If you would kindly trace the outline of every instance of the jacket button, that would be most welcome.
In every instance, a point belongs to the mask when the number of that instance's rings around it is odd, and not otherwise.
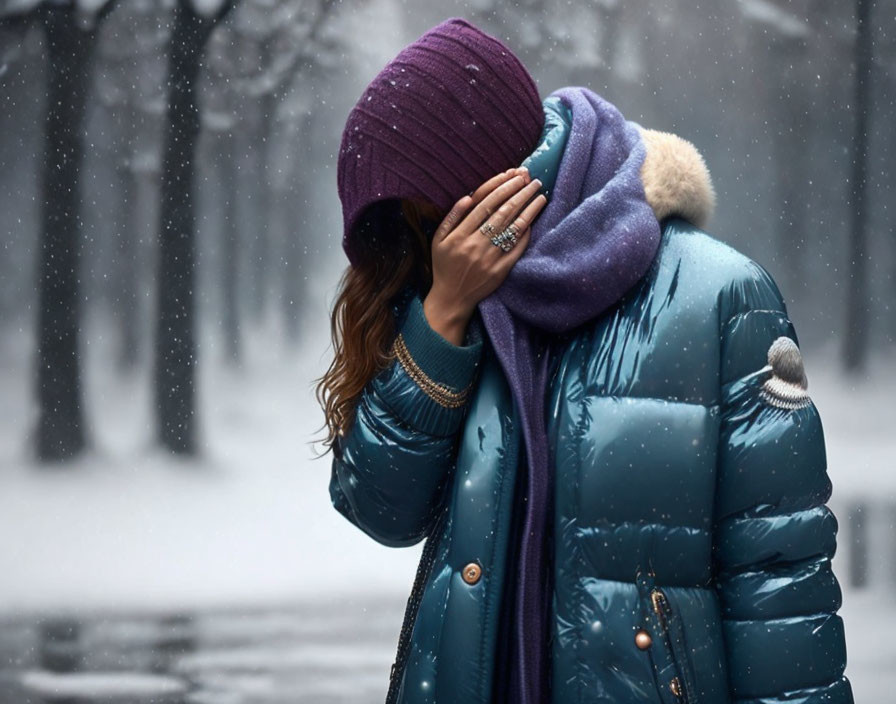
[[[635,645],[641,650],[647,650],[652,644],[652,638],[646,630],[642,628],[637,631],[635,635]]]
[[[477,583],[480,580],[482,572],[480,565],[475,562],[470,562],[462,569],[462,576],[465,582],[472,585]]]

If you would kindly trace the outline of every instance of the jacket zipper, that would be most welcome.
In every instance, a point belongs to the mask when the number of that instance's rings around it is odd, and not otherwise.
[[[407,602],[399,637],[396,655],[390,670],[390,679],[385,704],[396,704],[401,676],[405,667],[410,648],[410,638],[422,598],[423,590],[435,560],[438,537],[448,512],[446,508],[436,522],[426,540],[418,566],[413,586]]]
[[[690,704],[695,701],[692,697],[684,669],[687,663],[680,662],[681,658],[676,657],[676,649],[672,641],[673,636],[669,631],[669,622],[671,615],[671,607],[664,593],[659,588],[654,588],[650,593],[650,598],[653,609],[657,616],[662,628],[664,637],[671,656],[678,666],[679,674],[670,681],[668,686],[673,694],[684,704]]]

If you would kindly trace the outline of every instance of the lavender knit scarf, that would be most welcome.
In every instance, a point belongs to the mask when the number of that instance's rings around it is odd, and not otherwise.
[[[545,407],[548,360],[546,345],[550,334],[568,331],[598,316],[616,303],[645,273],[657,252],[661,230],[645,195],[639,171],[647,152],[634,123],[625,120],[617,108],[586,87],[566,87],[553,92],[572,112],[571,128],[550,200],[534,223],[528,248],[498,289],[478,305],[483,322],[507,378],[520,414],[528,461],[526,467],[527,488],[518,563],[508,577],[517,581],[513,623],[511,701],[520,704],[543,704],[550,701],[549,667],[551,654],[546,648],[551,584],[548,558],[552,500]]]

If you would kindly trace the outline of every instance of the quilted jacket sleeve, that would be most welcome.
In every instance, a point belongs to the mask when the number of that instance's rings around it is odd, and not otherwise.
[[[398,547],[411,545],[423,539],[436,516],[456,457],[458,434],[471,397],[482,353],[482,334],[476,318],[471,320],[463,346],[455,346],[431,328],[424,314],[420,294],[407,295],[397,312],[397,334],[392,347],[393,358],[389,365],[367,383],[357,404],[354,422],[349,431],[335,443],[329,491],[333,506],[350,521],[383,545]]]
[[[714,537],[716,584],[720,598],[731,697],[740,704],[774,704],[797,701],[803,704],[852,704],[851,687],[844,673],[846,658],[843,622],[837,613],[841,603],[841,590],[830,565],[836,544],[837,521],[826,505],[831,493],[822,426],[816,407],[808,396],[796,335],[777,287],[763,268],[751,262],[746,273],[725,290],[720,301],[722,353],[721,427]]]

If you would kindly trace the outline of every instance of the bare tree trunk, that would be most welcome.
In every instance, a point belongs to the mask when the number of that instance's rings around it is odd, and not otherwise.
[[[36,451],[41,461],[56,461],[70,458],[82,451],[86,443],[83,413],[79,343],[81,316],[79,301],[79,253],[81,245],[81,217],[80,172],[83,159],[83,128],[95,34],[95,30],[85,31],[77,26],[74,9],[66,8],[45,9],[40,14],[45,32],[48,58],[48,88],[42,182],[42,228],[39,254],[36,393],[38,402]]]
[[[869,310],[867,259],[867,136],[873,62],[870,15],[872,0],[856,0],[857,32],[855,50],[856,73],[855,78],[855,117],[853,143],[853,163],[851,203],[852,222],[849,247],[846,332],[843,348],[843,361],[846,369],[855,372],[863,370],[867,361],[869,331],[868,326]]]
[[[811,144],[810,140],[811,122],[808,117],[810,107],[806,76],[808,42],[805,36],[782,36],[773,43],[774,51],[771,61],[773,66],[779,67],[780,82],[772,106],[777,124],[771,128],[773,152],[775,159],[777,212],[780,216],[775,228],[789,289],[789,299],[804,295],[807,280],[806,269],[808,199],[811,177],[809,169]]]
[[[269,292],[269,278],[271,270],[270,255],[271,249],[270,234],[271,188],[269,147],[277,99],[269,92],[265,92],[259,99],[258,129],[254,137],[254,162],[257,170],[252,181],[255,187],[256,204],[254,210],[257,219],[252,223],[250,246],[252,275],[252,310],[254,318],[261,318],[264,314]],[[272,60],[270,49],[262,44],[261,65],[268,65]]]
[[[196,359],[194,290],[195,286],[195,244],[196,228],[194,208],[195,193],[194,166],[200,124],[196,86],[204,48],[214,26],[225,14],[229,5],[214,19],[204,18],[194,13],[188,0],[181,0],[176,8],[170,47],[168,78],[168,117],[164,142],[159,241],[157,324],[156,330],[155,385],[156,421],[161,445],[178,454],[195,454],[197,445],[195,405],[195,371]]]
[[[116,280],[114,305],[119,328],[118,366],[123,371],[134,369],[139,359],[139,325],[140,317],[138,313],[139,285],[139,223],[136,206],[137,176],[133,168],[133,147],[131,143],[131,133],[137,114],[130,104],[120,105],[114,115],[119,138],[116,174],[120,189],[120,200],[115,217],[116,259],[115,272]]]
[[[219,156],[222,163],[220,185],[224,200],[221,218],[223,245],[221,256],[221,309],[225,354],[230,362],[236,364],[241,360],[241,333],[238,288],[239,236],[237,201],[238,196],[237,179],[237,165],[235,161],[235,139],[232,132],[225,132],[219,136],[217,142],[221,145]]]
[[[275,223],[279,232],[282,232],[283,276],[282,301],[285,333],[287,342],[294,347],[301,341],[301,323],[306,303],[305,297],[308,249],[303,244],[307,235],[304,225],[307,214],[301,211],[306,207],[303,195],[307,186],[302,176],[296,175],[294,189],[278,191],[275,195],[274,204]]]

